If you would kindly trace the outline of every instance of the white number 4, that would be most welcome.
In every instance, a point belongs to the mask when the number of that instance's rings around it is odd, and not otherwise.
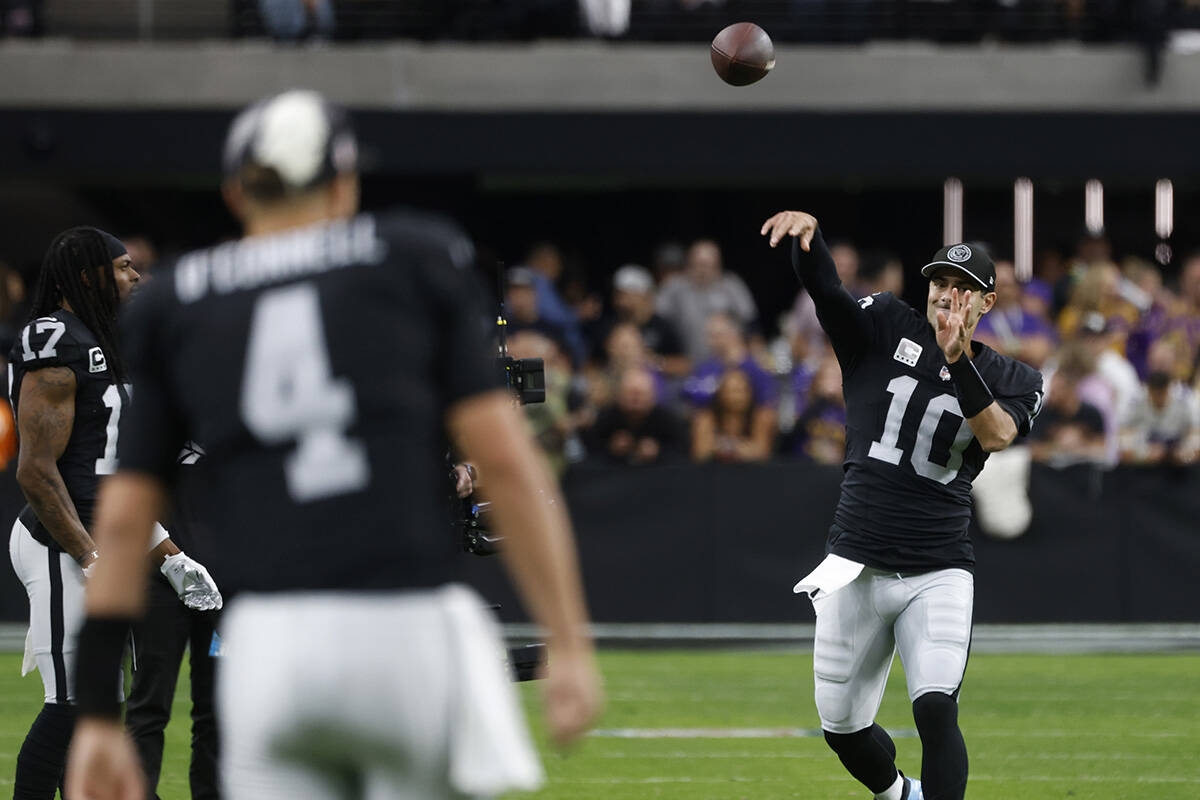
[[[285,458],[284,469],[289,493],[296,502],[313,501],[362,489],[369,483],[369,465],[364,445],[344,433],[356,420],[357,412],[354,388],[347,379],[333,379],[321,316],[318,292],[311,283],[265,292],[257,301],[251,323],[241,397],[241,415],[250,432],[267,445],[296,440],[299,447]]]

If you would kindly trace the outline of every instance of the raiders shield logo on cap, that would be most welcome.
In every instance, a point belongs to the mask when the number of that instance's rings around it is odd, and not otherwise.
[[[969,247],[965,245],[958,245],[949,249],[947,253],[947,258],[951,261],[959,263],[967,261],[971,258],[972,253]]]

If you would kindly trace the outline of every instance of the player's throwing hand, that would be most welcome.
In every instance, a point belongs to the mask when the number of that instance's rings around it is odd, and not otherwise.
[[[950,291],[949,309],[937,311],[937,320],[936,339],[948,362],[954,363],[966,348],[969,342],[970,319],[968,319],[971,309],[970,303],[972,295],[971,290],[966,290],[960,295],[959,290],[955,288]]]
[[[761,235],[769,235],[770,246],[775,248],[783,237],[788,236],[798,237],[800,246],[805,252],[809,251],[811,241],[817,229],[817,220],[812,215],[798,211],[782,211],[769,218],[763,225],[760,231]]]

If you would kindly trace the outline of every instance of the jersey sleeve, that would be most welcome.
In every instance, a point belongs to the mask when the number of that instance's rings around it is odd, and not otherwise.
[[[19,333],[14,353],[26,371],[34,371],[50,367],[67,367],[77,372],[87,373],[90,367],[95,367],[94,371],[101,372],[107,369],[105,359],[99,347],[95,347],[95,355],[90,354],[91,350],[67,321],[56,316],[47,316],[30,321]]]
[[[1018,439],[1029,435],[1036,417],[1041,410],[1044,394],[1042,377],[1039,372],[1020,362],[1009,359],[995,385],[991,387],[995,399],[1002,409],[1012,417],[1017,429]]]
[[[470,241],[457,227],[445,222],[428,226],[430,237],[426,244],[421,266],[424,286],[429,293],[434,329],[431,333],[437,345],[434,367],[434,378],[445,407],[470,396],[501,388],[500,371],[495,363],[489,328],[491,319],[485,294],[474,270],[474,248]]]
[[[165,343],[168,293],[169,281],[161,280],[146,289],[131,303],[121,323],[127,367],[133,388],[131,407],[122,415],[118,443],[118,470],[146,473],[170,485],[175,478],[180,451],[186,442],[181,410],[174,400],[169,377],[169,360]]]
[[[873,316],[867,309],[872,303],[856,301],[840,282],[833,259],[819,229],[812,238],[809,253],[800,248],[798,237],[793,239],[792,260],[796,274],[812,299],[821,325],[828,336],[843,367],[850,366],[871,343],[875,328]]]

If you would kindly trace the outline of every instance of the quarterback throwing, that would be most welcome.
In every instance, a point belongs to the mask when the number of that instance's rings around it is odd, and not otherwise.
[[[844,478],[824,561],[795,587],[810,595],[816,615],[814,654],[815,699],[825,738],[851,775],[884,800],[962,800],[968,776],[967,750],[957,722],[957,704],[971,638],[974,554],[967,530],[971,513],[970,486],[990,452],[1001,450],[1028,433],[1042,401],[1041,374],[970,339],[978,321],[995,303],[995,269],[988,255],[975,245],[959,244],[943,247],[921,271],[930,281],[924,314],[887,292],[855,300],[841,284],[816,219],[807,213],[786,210],[769,218],[760,229],[774,247],[791,236],[793,266],[812,299],[842,369],[847,421]],[[895,745],[875,719],[896,650],[904,663],[908,691],[923,750],[920,781],[897,770]]]

